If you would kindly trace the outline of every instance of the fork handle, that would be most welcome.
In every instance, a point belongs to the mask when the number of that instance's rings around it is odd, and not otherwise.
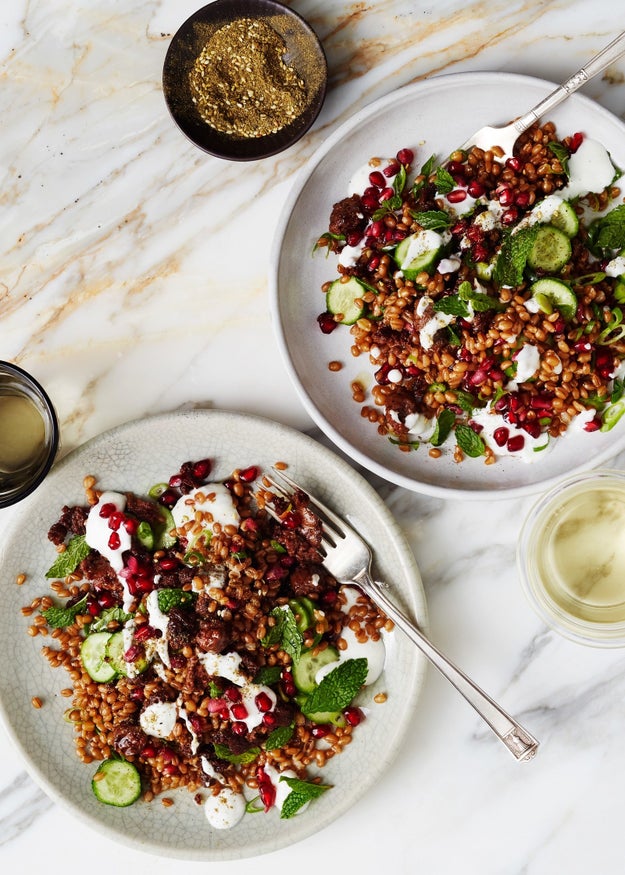
[[[527,761],[535,756],[539,744],[533,736],[511,717],[489,696],[483,691],[466,675],[443,655],[418,629],[401,610],[388,599],[380,586],[373,581],[367,570],[355,577],[353,582],[398,626],[452,684],[485,721],[518,761]]]
[[[596,55],[584,66],[527,113],[514,122],[514,127],[520,135],[535,122],[562,102],[584,84],[620,57],[625,51],[625,31],[618,35],[615,39]]]

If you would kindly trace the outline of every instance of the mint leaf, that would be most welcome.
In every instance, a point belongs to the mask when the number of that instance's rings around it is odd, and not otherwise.
[[[433,309],[434,311],[463,318],[469,316],[469,310],[466,304],[455,295],[449,295],[433,303]]]
[[[485,454],[485,445],[483,439],[469,426],[461,424],[457,426],[455,432],[457,444],[464,453],[470,457],[478,457]]]
[[[420,169],[418,176],[421,179],[415,180],[412,190],[413,195],[415,198],[424,186],[429,183],[429,178],[433,171],[434,165],[437,157],[433,153],[427,160]]]
[[[625,247],[625,204],[621,204],[602,217],[595,221],[589,228],[589,244],[592,250],[603,253]]]
[[[76,535],[68,543],[65,551],[61,553],[50,568],[46,573],[46,578],[63,578],[74,572],[80,563],[90,552],[91,548],[86,542],[85,535]]]
[[[253,682],[258,685],[263,685],[270,686],[279,682],[282,672],[282,666],[278,665],[271,666],[267,665],[259,669],[254,677]]]
[[[435,429],[430,439],[430,443],[435,447],[442,445],[447,438],[455,422],[456,417],[452,410],[445,408],[440,413],[437,418]]]
[[[549,149],[553,154],[555,158],[559,160],[565,174],[569,176],[568,162],[570,157],[569,151],[561,143],[555,142],[551,142],[547,144]]]
[[[100,614],[90,625],[89,630],[90,634],[95,632],[104,631],[107,629],[109,623],[114,622],[124,623],[131,618],[131,614],[126,613],[121,607],[117,606],[103,610]]]
[[[279,607],[273,609],[269,615],[275,620],[275,624],[261,641],[263,648],[278,644],[295,662],[300,658],[303,641],[303,636],[297,625],[296,619],[289,606]]]
[[[281,819],[287,819],[293,816],[308,802],[319,797],[330,788],[328,785],[317,784],[312,782],[306,782],[299,779],[281,776],[280,781],[286,783],[291,788],[291,792],[286,798],[283,804],[281,814]]]
[[[233,754],[225,745],[219,744],[214,744],[215,753],[218,758],[229,762],[238,765],[248,764],[252,762],[260,755],[261,751],[259,747],[252,747],[240,754]]]
[[[286,745],[292,739],[294,732],[294,727],[290,725],[288,726],[278,727],[271,732],[264,743],[264,748],[268,751],[280,749]]]
[[[440,194],[444,195],[449,193],[456,188],[456,183],[454,179],[448,171],[442,167],[438,167],[436,170],[435,179],[436,190]]]
[[[59,607],[51,607],[41,612],[50,627],[57,628],[64,628],[70,626],[74,623],[76,617],[86,605],[87,599],[86,594],[82,599],[70,607],[61,608]]]
[[[456,402],[461,409],[466,413],[470,413],[479,405],[473,395],[463,390],[455,390],[456,395],[457,397]]]
[[[341,663],[324,677],[320,683],[307,698],[301,708],[303,714],[314,714],[318,712],[329,712],[342,710],[347,707],[363,685],[367,675],[368,667],[368,662],[366,658],[359,658],[355,659],[349,659]]]
[[[437,231],[447,229],[451,223],[451,216],[444,212],[439,210],[430,210],[421,212],[410,212],[415,221],[424,229]]]
[[[500,286],[515,288],[521,284],[528,257],[532,249],[537,231],[537,227],[531,227],[522,229],[515,234],[508,234],[503,241],[493,271],[493,279]]]
[[[168,613],[173,607],[184,606],[188,606],[192,605],[196,597],[195,593],[176,588],[166,588],[158,590],[157,598],[159,610],[163,613]]]

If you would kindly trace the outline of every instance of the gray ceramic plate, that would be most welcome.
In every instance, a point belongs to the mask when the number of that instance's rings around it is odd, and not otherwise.
[[[332,204],[347,196],[349,179],[374,156],[387,157],[407,146],[415,151],[415,166],[421,166],[433,152],[442,160],[473,132],[485,124],[501,124],[533,107],[556,86],[532,77],[497,72],[456,74],[434,77],[399,90],[364,108],[327,139],[308,164],[284,208],[275,241],[271,290],[274,325],[287,367],[306,408],[322,430],[351,458],[383,478],[412,490],[448,498],[478,498],[509,497],[543,490],[563,476],[605,462],[625,446],[625,419],[607,434],[577,431],[556,443],[552,452],[538,453],[533,465],[508,457],[486,467],[482,459],[468,459],[457,465],[450,450],[441,459],[431,460],[425,446],[418,452],[402,453],[361,417],[361,406],[352,401],[350,383],[358,378],[368,389],[374,385],[373,368],[366,356],[351,357],[349,336],[342,329],[323,336],[315,320],[325,306],[321,284],[336,277],[335,258],[320,251],[312,255],[314,243],[327,227]],[[562,136],[579,130],[606,145],[618,167],[625,166],[625,124],[585,96],[575,94],[550,115]],[[330,360],[341,360],[345,366],[337,373],[328,370]]]
[[[425,627],[426,607],[420,576],[410,550],[394,520],[376,493],[350,466],[310,438],[265,419],[216,411],[196,411],[155,417],[121,426],[90,441],[57,464],[39,490],[22,504],[5,536],[0,561],[0,584],[3,594],[3,609],[0,613],[0,664],[12,668],[0,674],[0,713],[31,774],[51,797],[87,823],[116,840],[150,853],[197,860],[221,860],[259,855],[299,841],[334,821],[382,778],[391,760],[398,754],[421,689],[426,664],[418,652],[399,632],[390,636],[385,673],[366,701],[380,688],[389,694],[385,705],[370,704],[371,712],[344,753],[332,760],[322,774],[334,788],[312,804],[307,811],[290,820],[281,820],[276,813],[250,815],[231,831],[213,831],[188,791],[175,794],[175,805],[167,810],[158,801],[120,810],[97,803],[89,787],[95,767],[84,765],[75,758],[72,728],[62,718],[68,703],[59,693],[69,682],[63,670],[52,670],[40,652],[45,639],[28,637],[29,620],[21,615],[20,608],[49,589],[43,575],[56,555],[45,534],[64,504],[84,503],[83,477],[92,473],[103,487],[145,493],[152,484],[163,481],[186,460],[213,457],[215,479],[227,477],[233,469],[254,464],[267,467],[280,460],[288,462],[292,475],[339,513],[350,517],[374,548],[377,576],[391,583],[396,600]],[[39,711],[30,704],[32,696],[39,696],[45,704]],[[27,583],[18,587],[14,581],[19,573],[27,574]]]

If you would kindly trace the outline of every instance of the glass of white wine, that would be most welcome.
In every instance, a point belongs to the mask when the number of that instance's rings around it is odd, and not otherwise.
[[[522,528],[517,551],[518,566],[525,592],[531,604],[546,623],[571,640],[597,646],[625,646],[625,470],[598,469],[566,478],[539,499],[531,510]]]
[[[42,386],[28,373],[12,363],[0,361],[0,508],[9,506],[29,495],[42,481],[48,472],[56,455],[59,439],[59,427],[53,404]]]

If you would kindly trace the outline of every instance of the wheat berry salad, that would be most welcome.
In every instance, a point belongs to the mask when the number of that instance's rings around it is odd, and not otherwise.
[[[468,456],[494,465],[501,457],[537,462],[570,433],[611,431],[625,411],[624,385],[625,367],[625,192],[620,171],[604,146],[585,131],[561,135],[552,122],[532,127],[518,139],[513,158],[503,162],[500,149],[456,151],[443,161],[412,148],[400,148],[392,157],[374,156],[364,168],[355,169],[344,197],[328,207],[328,226],[319,237],[314,257],[327,253],[328,271],[317,321],[321,333],[343,332],[348,354],[365,357],[375,373],[371,389],[358,379],[351,381],[352,398],[361,406],[362,423],[404,452],[425,451],[434,459],[447,455],[460,464]],[[340,360],[328,362],[329,370],[341,371]]]
[[[141,496],[123,489],[123,484],[101,484],[86,476],[84,504],[63,506],[50,529],[50,591],[23,608],[32,637],[44,636],[43,652],[52,667],[67,671],[65,720],[73,726],[76,752],[82,763],[93,764],[91,791],[102,805],[120,808],[159,801],[166,809],[175,805],[178,791],[187,791],[207,816],[206,829],[225,830],[274,810],[282,820],[303,816],[319,797],[335,789],[323,779],[323,768],[367,728],[367,710],[353,700],[383,675],[388,637],[393,624],[354,587],[341,586],[322,567],[317,549],[321,529],[302,492],[288,502],[267,490],[259,465],[236,469],[225,479],[212,479],[213,458],[189,461]],[[379,687],[368,706],[383,707],[387,695]],[[268,502],[279,515],[278,522],[265,510]]]

